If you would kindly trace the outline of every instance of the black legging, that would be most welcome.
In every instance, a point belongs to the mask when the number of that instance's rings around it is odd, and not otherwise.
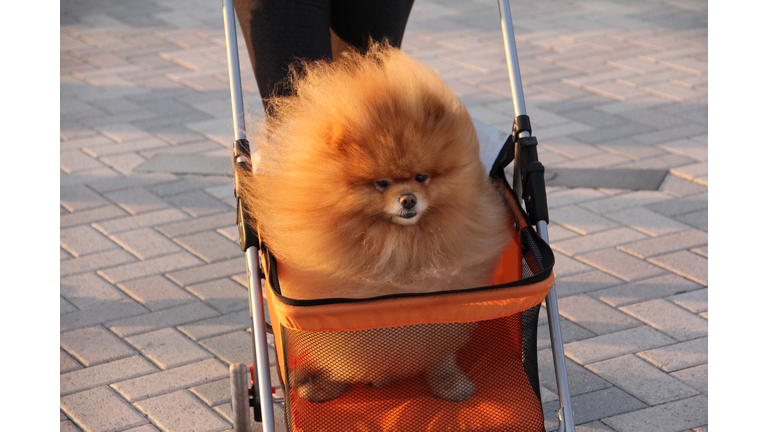
[[[268,111],[268,97],[290,95],[291,89],[283,80],[287,75],[291,64],[298,59],[313,61],[332,58],[331,29],[343,40],[354,48],[365,49],[370,39],[377,41],[388,40],[390,45],[400,47],[413,0],[234,0],[236,13],[243,32],[264,108]]]

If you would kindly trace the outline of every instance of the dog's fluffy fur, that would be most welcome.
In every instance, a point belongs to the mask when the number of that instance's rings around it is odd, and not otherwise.
[[[295,96],[273,100],[273,114],[253,138],[255,170],[253,176],[243,175],[243,197],[265,243],[278,260],[282,295],[297,299],[345,297],[366,298],[395,293],[454,290],[489,284],[499,257],[510,240],[502,199],[488,178],[479,157],[478,141],[470,116],[458,99],[429,67],[392,48],[374,43],[366,54],[348,52],[335,61],[305,64],[301,75],[294,73]],[[455,365],[456,344],[445,340],[444,358],[428,375],[428,381],[447,374],[467,380]],[[475,391],[470,381],[471,390],[439,392],[440,383],[430,384],[432,392],[448,400],[464,400]],[[337,392],[314,391],[305,386],[304,397],[318,401],[338,396]],[[371,348],[382,341],[377,337],[358,341]],[[367,380],[379,384],[390,378],[379,376]]]

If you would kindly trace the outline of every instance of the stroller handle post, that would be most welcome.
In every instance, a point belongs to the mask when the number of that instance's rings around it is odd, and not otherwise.
[[[271,432],[275,431],[272,391],[269,366],[268,347],[266,337],[266,321],[261,281],[261,263],[257,256],[259,252],[254,239],[244,239],[248,231],[241,213],[242,209],[238,186],[239,178],[235,174],[235,194],[238,200],[238,224],[241,246],[246,252],[247,273],[249,285],[249,302],[252,324],[254,357],[257,361],[254,368],[256,385],[252,387],[252,393],[259,392],[252,395],[253,401],[258,403],[261,414],[263,432]],[[236,24],[233,0],[223,0],[223,11],[230,86],[234,124],[235,141],[233,145],[236,163],[250,166],[250,150],[245,137],[245,121],[236,33]]]
[[[517,144],[515,150],[513,181],[513,190],[526,201],[526,209],[533,219],[540,237],[549,244],[547,225],[548,219],[546,197],[544,190],[544,168],[538,160],[536,149],[537,142],[535,137],[531,136],[531,126],[526,111],[512,22],[509,0],[498,0],[502,31],[510,79],[515,116],[514,138]],[[558,414],[559,422],[558,432],[575,432],[564,354],[555,287],[554,284],[546,298],[546,304],[551,344],[552,348],[560,405]]]
[[[229,77],[232,105],[234,124],[234,134],[237,139],[245,139],[245,124],[244,109],[237,44],[235,15],[234,11],[233,0],[223,0],[223,11],[225,27],[226,41],[226,48],[229,67]]]

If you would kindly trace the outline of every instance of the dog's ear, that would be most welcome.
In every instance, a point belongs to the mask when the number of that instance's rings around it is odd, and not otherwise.
[[[427,122],[438,123],[442,121],[446,116],[447,112],[447,108],[443,101],[436,95],[431,93],[426,93],[423,97],[422,101],[424,116]]]

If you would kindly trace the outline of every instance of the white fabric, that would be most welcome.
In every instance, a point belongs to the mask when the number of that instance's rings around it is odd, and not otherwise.
[[[489,174],[495,160],[510,134],[502,131],[496,128],[483,123],[478,120],[473,118],[472,120],[478,136],[480,151],[480,158],[486,169],[486,173]]]

